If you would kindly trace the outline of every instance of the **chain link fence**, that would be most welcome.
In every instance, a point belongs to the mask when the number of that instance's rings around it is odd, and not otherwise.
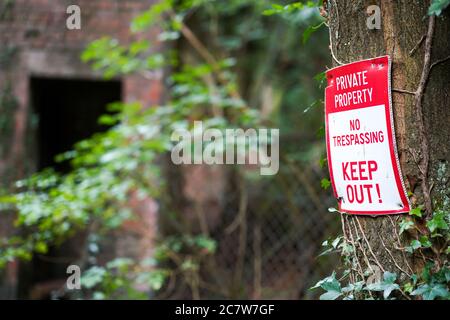
[[[322,242],[328,238],[338,234],[341,227],[338,215],[328,213],[328,208],[335,205],[331,190],[325,191],[321,188],[321,179],[326,176],[326,168],[321,168],[317,163],[309,164],[282,156],[280,160],[280,171],[272,177],[256,178],[240,167],[233,170],[234,182],[230,183],[223,197],[224,203],[218,227],[209,235],[217,241],[217,249],[213,257],[199,271],[201,293],[198,298],[207,299],[233,298],[238,299],[313,299],[318,297],[319,292],[309,290],[317,281],[329,275],[337,265],[339,257],[335,255],[330,255],[318,257],[323,250]],[[174,290],[179,293],[171,298],[194,298],[189,290]]]

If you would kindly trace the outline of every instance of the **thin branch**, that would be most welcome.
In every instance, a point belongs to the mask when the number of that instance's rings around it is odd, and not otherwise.
[[[217,61],[207,48],[191,30],[183,21],[180,22],[181,26],[180,31],[186,39],[196,51],[213,69],[217,76],[217,80],[222,84],[226,86],[227,82],[223,77],[219,63]],[[234,98],[242,100],[241,96],[237,90],[230,91],[230,95]],[[173,11],[169,11],[169,14],[173,20],[175,18],[175,14]]]
[[[359,269],[358,273],[361,277],[361,281],[365,279],[363,269],[359,261],[356,251],[356,246],[354,238],[350,226],[348,226],[348,230],[350,238],[350,242],[352,246],[353,250],[352,249],[356,265]],[[346,219],[346,222],[349,223],[349,221],[350,220]]]
[[[414,92],[406,90],[393,88],[392,91],[402,93],[413,95],[416,95],[416,92]]]
[[[343,234],[344,239],[347,243],[348,241],[348,237],[346,232],[345,221],[344,222],[345,216],[344,218],[344,213],[340,213],[341,217],[341,226]]]
[[[437,65],[445,62],[449,60],[450,60],[450,55],[442,59],[438,60],[431,64],[430,69],[431,72],[431,69]]]
[[[388,216],[393,227],[395,235],[396,235],[397,241],[400,247],[402,247],[400,236],[397,230],[397,226],[394,222],[392,216]],[[399,249],[402,253],[403,258],[407,266],[411,273],[412,275],[414,272],[412,268],[409,263],[405,253],[404,250]]]
[[[425,44],[425,48],[424,63],[420,80],[415,97],[415,106],[417,117],[420,137],[421,139],[421,147],[422,155],[421,168],[423,172],[421,184],[426,214],[429,215],[432,213],[432,203],[428,181],[429,153],[429,146],[427,132],[423,112],[423,107],[422,103],[425,89],[431,68],[431,55],[433,36],[435,28],[435,16],[433,15],[429,17],[428,29]]]
[[[372,266],[369,259],[368,258],[366,254],[366,250],[364,249],[363,245],[359,244],[361,249],[361,251],[363,254],[363,256],[366,261],[366,263],[368,267],[372,273],[375,273],[375,271]],[[358,238],[360,237],[356,225],[353,220],[353,218],[352,217],[353,226],[354,224],[356,234]]]
[[[383,272],[385,272],[385,270],[382,265],[378,260],[372,249],[372,248],[370,245],[370,243],[365,235],[364,231],[357,216],[356,215],[355,220],[356,220],[361,231],[364,239],[368,247],[369,251],[373,257],[374,259],[374,260]]]
[[[426,37],[426,35],[424,34],[414,47],[412,50],[410,50],[409,54],[411,57],[420,46]]]
[[[337,59],[337,58],[334,52],[332,36],[331,28],[329,28],[329,38],[330,44],[329,46],[333,60],[339,65],[342,65],[346,63],[344,63]],[[332,6],[333,7],[335,8],[337,16],[337,19],[336,19],[338,26],[338,31],[339,29],[339,14],[336,2],[334,1],[333,0],[334,4]],[[330,9],[330,13],[331,15],[331,11]],[[331,8],[331,5],[330,7]]]
[[[411,276],[408,272],[401,268],[394,257],[392,253],[387,247],[384,242],[380,234],[378,234],[378,236],[384,248],[388,253],[394,263],[394,264],[398,269],[409,277],[411,277]]]

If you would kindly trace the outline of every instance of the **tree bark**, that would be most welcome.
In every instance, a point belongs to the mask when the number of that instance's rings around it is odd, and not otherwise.
[[[448,212],[450,203],[449,180],[450,149],[448,140],[450,136],[450,110],[449,106],[450,88],[448,76],[450,72],[450,60],[446,60],[450,54],[450,27],[449,10],[444,11],[441,17],[429,17],[427,13],[429,1],[392,0],[366,1],[346,1],[330,0],[325,2],[329,20],[331,48],[335,67],[339,64],[336,60],[346,63],[388,54],[392,59],[392,96],[396,139],[402,172],[413,207],[424,204],[426,218],[421,223],[432,215],[432,210],[438,208]],[[397,272],[401,281],[413,273],[420,272],[424,265],[424,257],[414,257],[400,249],[411,242],[411,235],[399,234],[399,225],[402,215],[376,217],[354,216],[342,215],[344,235],[347,241],[354,244],[356,250],[352,273],[353,280],[362,280],[364,271],[369,271],[372,275],[368,282],[379,280],[383,271]],[[367,7],[374,4],[381,8],[381,29],[370,30],[366,25],[368,16]]]

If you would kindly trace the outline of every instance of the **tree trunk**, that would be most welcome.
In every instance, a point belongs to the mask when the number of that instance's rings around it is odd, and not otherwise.
[[[396,139],[402,172],[413,207],[424,204],[425,218],[418,224],[425,224],[432,214],[432,210],[438,208],[448,212],[450,203],[448,171],[450,152],[449,144],[450,130],[450,110],[449,106],[450,88],[448,77],[450,73],[450,43],[449,39],[450,27],[449,10],[444,11],[441,17],[429,17],[427,13],[429,1],[390,0],[366,1],[344,1],[330,0],[326,1],[329,20],[331,48],[335,67],[339,64],[336,60],[346,63],[388,54],[392,59],[392,96]],[[411,242],[413,234],[399,236],[399,225],[402,215],[374,217],[342,215],[344,235],[347,241],[354,244],[356,250],[351,279],[358,281],[365,277],[367,281],[377,281],[384,270],[400,274],[400,280],[404,280],[407,276],[420,271],[424,265],[424,257],[415,257],[400,249]],[[374,4],[381,8],[381,29],[370,30],[366,24],[368,16],[367,7]],[[368,270],[372,275],[370,280],[362,274]]]

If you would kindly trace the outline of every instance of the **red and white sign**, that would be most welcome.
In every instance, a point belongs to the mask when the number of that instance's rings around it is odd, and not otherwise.
[[[352,63],[326,71],[328,85],[325,91],[325,108],[327,151],[331,181],[335,196],[338,200],[339,211],[354,214],[362,214],[373,215],[402,213],[411,210],[401,175],[395,141],[392,110],[390,78],[391,61],[388,55],[376,58]]]

